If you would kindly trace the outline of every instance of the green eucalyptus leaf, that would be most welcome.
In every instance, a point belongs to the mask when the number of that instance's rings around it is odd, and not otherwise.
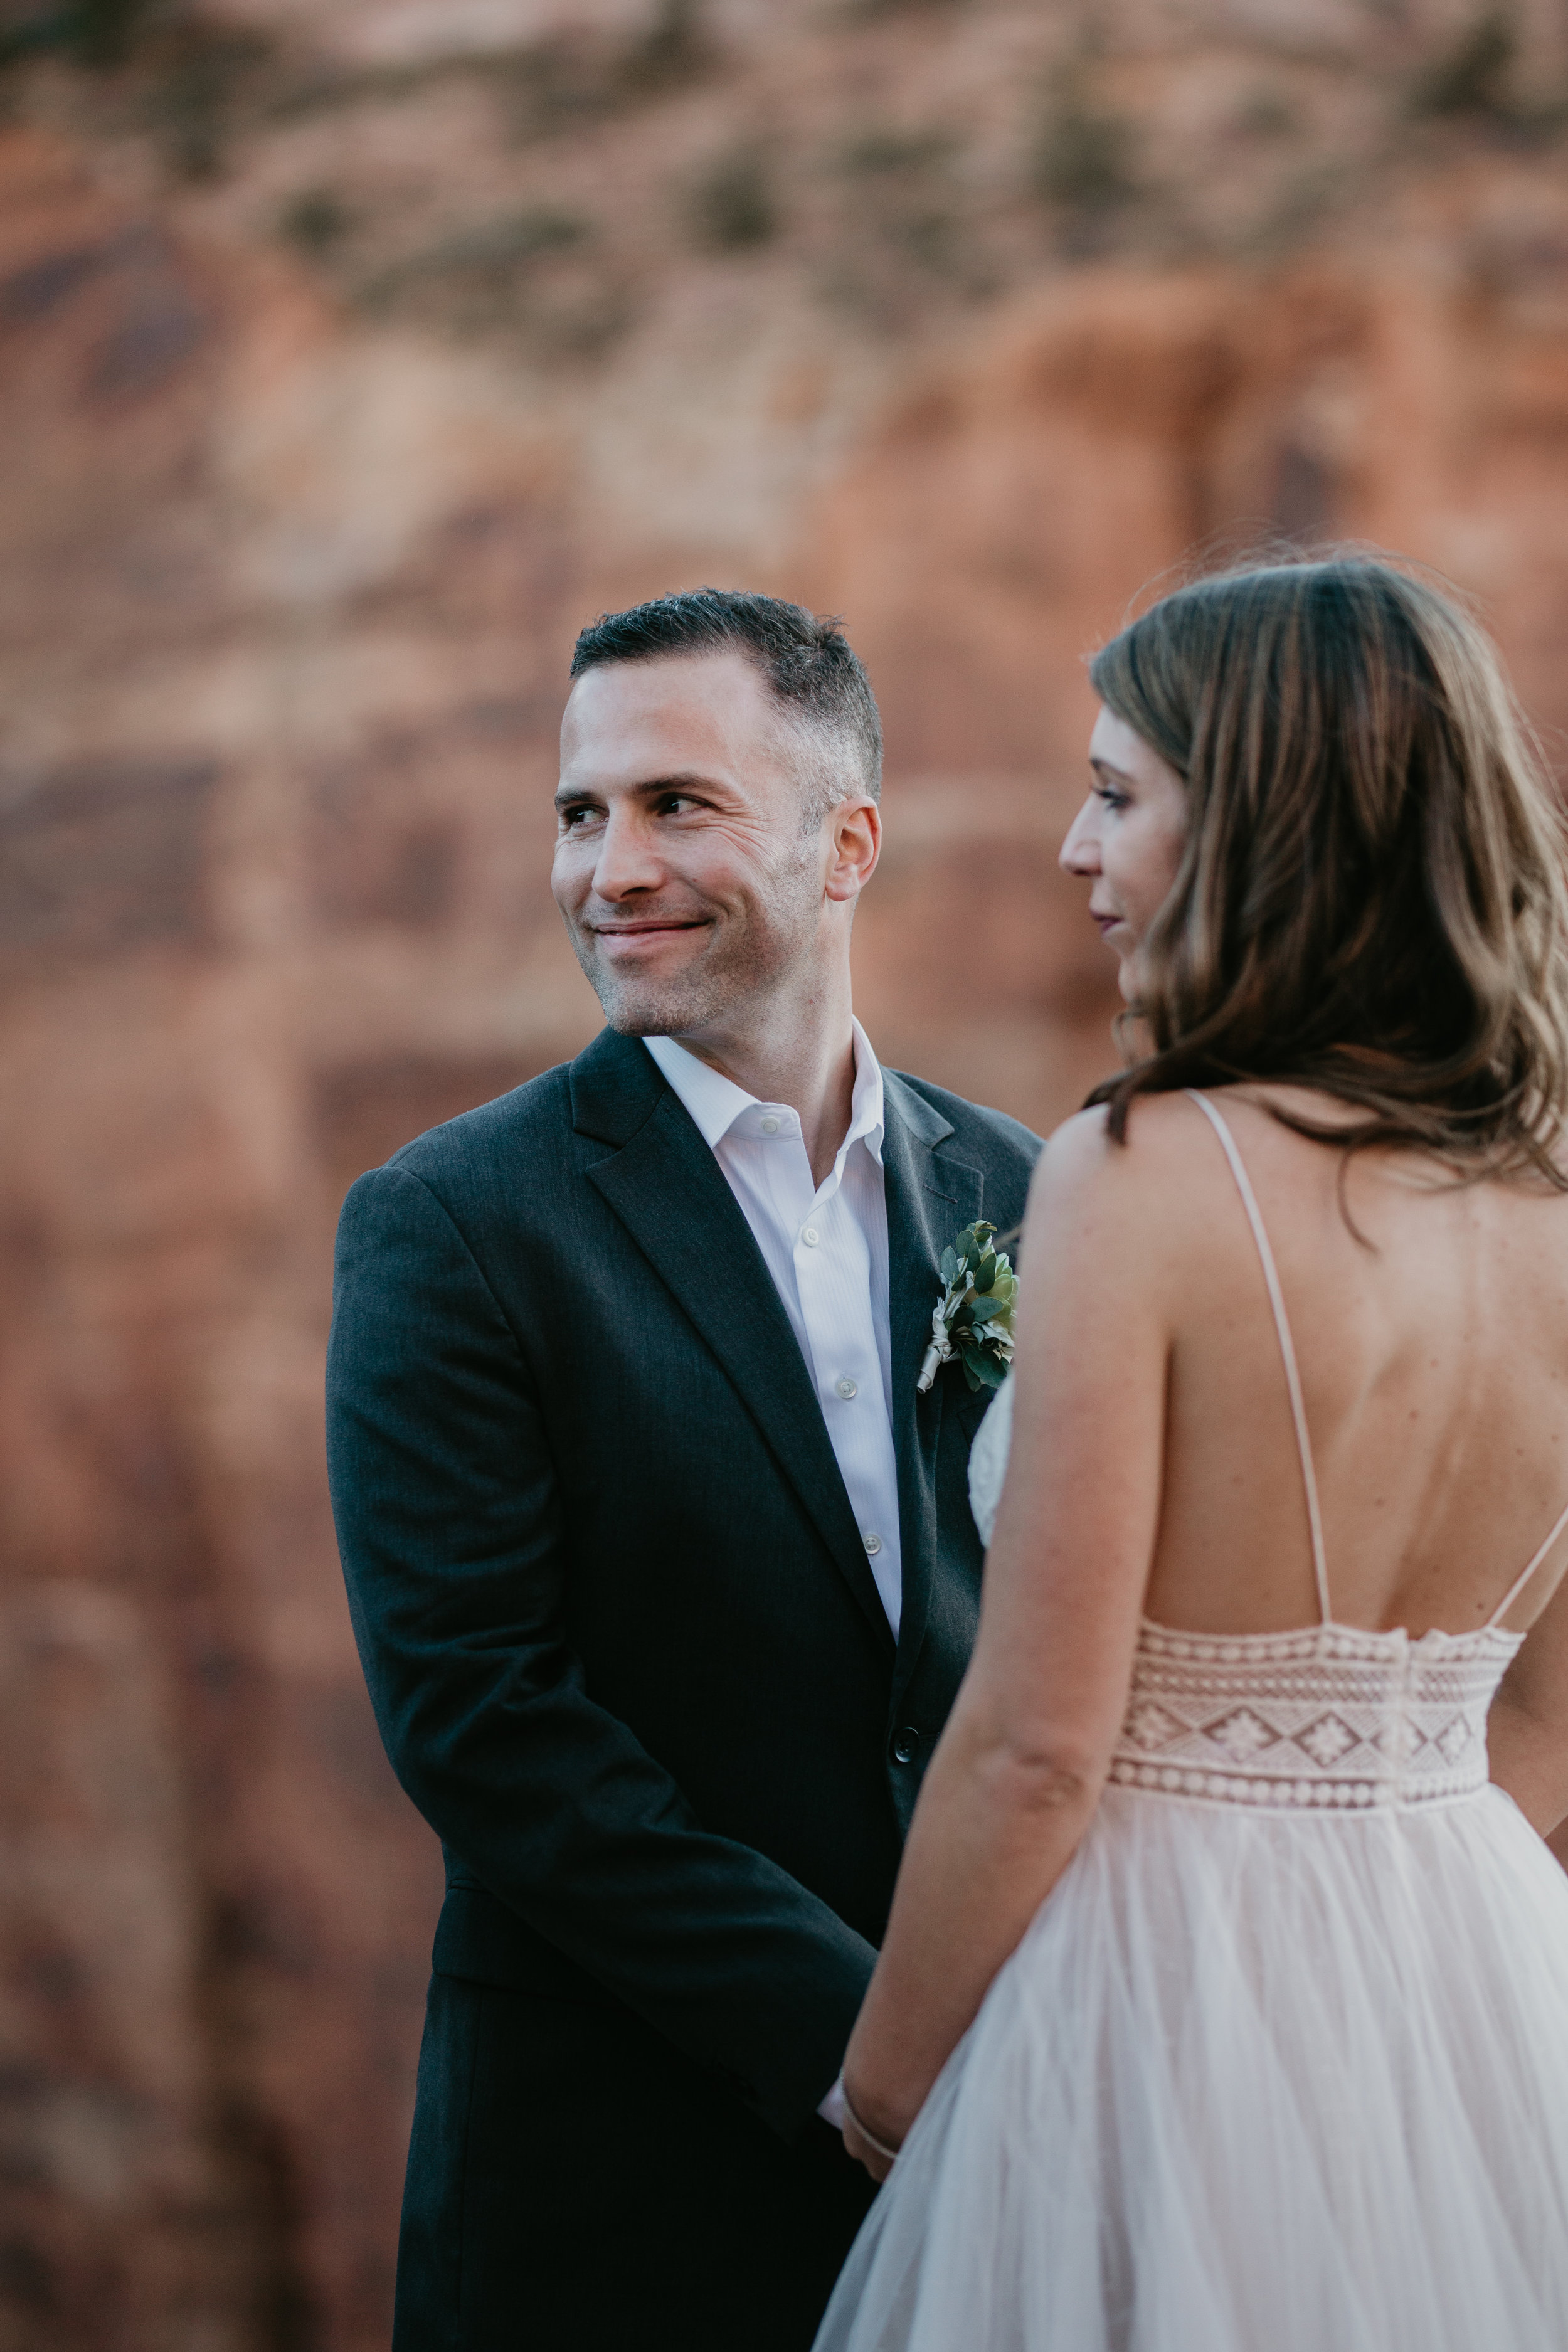
[[[986,1220],[976,1220],[942,1250],[939,1263],[945,1294],[939,1310],[951,1349],[971,1392],[997,1389],[1005,1377],[1012,1352],[1013,1311],[1017,1289],[1016,1277],[1006,1253],[989,1247],[997,1228]]]

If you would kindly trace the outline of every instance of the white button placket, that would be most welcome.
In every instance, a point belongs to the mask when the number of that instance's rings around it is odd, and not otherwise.
[[[818,1337],[825,1359],[816,1366],[819,1394],[829,1411],[842,1412],[858,1400],[866,1373],[862,1367],[859,1377],[843,1368],[846,1352],[855,1349],[855,1331],[846,1327],[843,1301],[856,1293],[867,1279],[864,1236],[837,1187],[814,1202],[810,1221],[801,1231],[802,1249],[796,1252],[797,1277],[808,1326]],[[880,1535],[863,1529],[863,1539],[868,1555],[875,1557],[882,1549]]]
[[[858,1384],[845,1371],[841,1303],[847,1286],[852,1286],[863,1242],[836,1188],[813,1202],[807,1217],[800,1227],[795,1258],[798,1291],[806,1325],[813,1337],[813,1351],[822,1350],[813,1367],[818,1396],[838,1410],[846,1399],[845,1381],[849,1379],[848,1396],[853,1398]]]

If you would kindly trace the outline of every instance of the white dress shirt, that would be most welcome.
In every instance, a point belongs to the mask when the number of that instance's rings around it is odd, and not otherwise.
[[[645,1038],[647,1049],[713,1151],[763,1256],[812,1378],[871,1570],[896,1639],[901,1616],[901,1574],[897,1469],[889,1402],[891,1388],[888,1226],[882,1159],[884,1116],[882,1073],[859,1023],[853,1024],[856,1074],[848,1129],[822,1185],[815,1185],[797,1114],[789,1105],[760,1101],[668,1037]]]
[[[759,1101],[668,1037],[647,1037],[644,1043],[715,1155],[764,1258],[814,1383],[870,1568],[896,1640],[901,1613],[901,1562],[896,1458],[889,1405],[891,1391],[889,1247],[882,1150],[884,1115],[882,1072],[858,1021],[852,1024],[856,1074],[848,1129],[824,1183],[815,1187],[797,1114],[789,1105]],[[819,2105],[823,2119],[841,2131],[846,2121],[841,2074]]]

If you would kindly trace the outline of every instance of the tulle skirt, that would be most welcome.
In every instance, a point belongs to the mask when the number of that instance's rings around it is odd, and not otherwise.
[[[1509,1799],[1490,1787],[1451,1804],[1358,1816],[1258,1812],[1111,1787],[1074,1860],[1038,1913],[937,2084],[852,2251],[817,2339],[817,2352],[1561,2352],[1568,2346],[1568,1880]]]

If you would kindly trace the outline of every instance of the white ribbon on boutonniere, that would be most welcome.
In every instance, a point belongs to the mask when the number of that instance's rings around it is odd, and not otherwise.
[[[932,1316],[932,1339],[925,1353],[917,1383],[919,1392],[930,1391],[941,1364],[959,1360],[971,1391],[999,1388],[1010,1367],[1014,1349],[1014,1314],[1018,1280],[1006,1254],[992,1247],[996,1227],[985,1221],[978,1221],[960,1233],[942,1255],[939,1266],[944,1287]]]

